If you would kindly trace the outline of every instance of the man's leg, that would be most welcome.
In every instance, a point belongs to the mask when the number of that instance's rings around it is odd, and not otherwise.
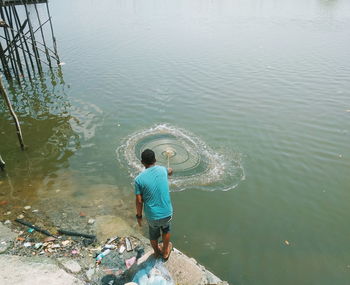
[[[166,232],[168,233],[164,233],[162,234],[163,244],[163,258],[167,258],[169,255],[171,249],[169,245],[170,245],[170,232]]]
[[[158,240],[150,240],[150,242],[156,256],[159,256],[161,253],[160,248],[159,250]]]

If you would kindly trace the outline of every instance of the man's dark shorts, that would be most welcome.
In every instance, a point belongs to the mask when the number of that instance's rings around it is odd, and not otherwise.
[[[170,230],[172,216],[170,216],[165,218],[157,220],[147,220],[149,225],[149,236],[150,240],[158,240],[162,231],[162,234],[165,234],[171,231]]]

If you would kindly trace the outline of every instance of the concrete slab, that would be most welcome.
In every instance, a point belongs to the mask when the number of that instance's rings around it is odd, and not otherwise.
[[[57,285],[83,285],[84,283],[57,266],[52,260],[42,257],[26,257],[7,255],[0,255],[0,266],[1,270],[0,275],[0,284],[23,285],[23,284],[30,285],[44,284]]]

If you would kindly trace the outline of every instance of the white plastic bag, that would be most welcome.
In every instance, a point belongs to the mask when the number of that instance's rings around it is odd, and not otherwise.
[[[138,284],[139,285],[174,285],[174,282],[170,275],[168,271],[161,260],[150,260],[152,261],[147,261],[145,265],[136,273],[132,281]]]

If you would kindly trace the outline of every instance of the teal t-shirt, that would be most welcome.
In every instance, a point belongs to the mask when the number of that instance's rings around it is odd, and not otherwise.
[[[146,169],[138,175],[135,179],[135,195],[141,194],[144,202],[144,211],[147,218],[151,220],[156,220],[168,217],[172,215],[173,211],[169,190],[168,175],[167,170],[165,167],[157,165]]]

